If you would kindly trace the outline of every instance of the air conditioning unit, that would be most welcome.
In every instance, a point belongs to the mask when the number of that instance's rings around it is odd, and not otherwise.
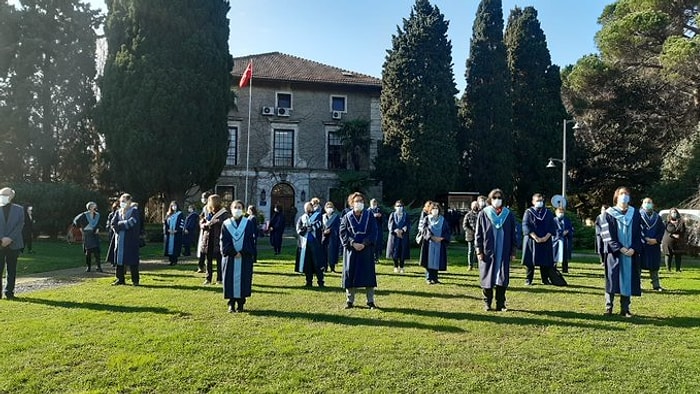
[[[263,106],[261,112],[262,115],[267,116],[271,116],[275,114],[275,108],[273,107],[267,106]]]
[[[277,110],[277,116],[284,117],[289,117],[291,114],[291,110],[290,108],[278,107]]]
[[[340,120],[342,117],[342,112],[340,111],[332,111],[332,119],[336,120]]]

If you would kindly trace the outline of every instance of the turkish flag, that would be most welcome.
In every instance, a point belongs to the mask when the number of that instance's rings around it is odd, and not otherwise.
[[[239,83],[239,87],[242,88],[248,85],[250,81],[252,78],[253,69],[252,60],[251,60],[242,75]]]

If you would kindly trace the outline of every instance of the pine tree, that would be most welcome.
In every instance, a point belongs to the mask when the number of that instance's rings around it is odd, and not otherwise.
[[[511,76],[511,90],[515,167],[515,199],[519,207],[523,208],[529,205],[532,194],[537,192],[552,194],[561,186],[557,172],[546,168],[548,157],[562,157],[562,123],[566,116],[561,96],[561,82],[558,67],[552,64],[544,33],[537,18],[537,12],[532,6],[521,9],[516,7],[510,14],[504,37],[508,56],[508,65]]]
[[[384,64],[381,100],[382,123],[385,139],[377,164],[378,176],[384,182],[385,198],[389,201],[400,198],[410,201],[414,199],[423,200],[448,191],[453,186],[456,167],[455,137],[457,125],[457,113],[454,96],[457,92],[452,68],[451,43],[447,38],[448,23],[437,7],[431,5],[428,0],[416,0],[408,19],[404,19],[403,25],[392,38],[392,48],[388,53]]]
[[[188,188],[197,185],[207,188],[214,184],[224,166],[228,140],[227,117],[230,102],[232,61],[228,51],[228,1],[216,0],[189,1],[185,0],[111,0],[106,2],[109,10],[105,30],[108,46],[108,54],[101,86],[102,98],[99,108],[99,130],[104,133],[111,176],[120,189],[127,190],[143,199],[162,192],[167,199],[181,199]]]
[[[503,17],[501,0],[482,0],[478,8],[474,24],[470,47],[470,54],[466,64],[466,88],[460,104],[460,116],[462,128],[459,140],[462,149],[463,167],[462,181],[476,191],[487,193],[493,188],[501,188],[509,197],[513,189],[514,158],[511,116],[512,110],[510,98],[510,77],[506,60],[506,50],[503,40]]]

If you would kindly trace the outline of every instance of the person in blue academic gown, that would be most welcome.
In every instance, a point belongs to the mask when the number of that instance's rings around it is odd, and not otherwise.
[[[323,228],[322,214],[320,210],[316,210],[311,202],[304,203],[305,213],[298,218],[296,225],[296,230],[299,237],[298,242],[299,240],[295,265],[295,271],[301,273],[305,274],[306,280],[305,287],[311,287],[315,274],[319,288],[324,286],[324,273],[326,265],[325,255],[322,244],[322,236]]]
[[[169,260],[169,265],[176,265],[182,249],[184,225],[184,217],[176,201],[171,201],[163,223],[164,247],[164,256],[167,256]]]
[[[661,291],[665,290],[660,286],[659,272],[661,265],[661,244],[665,229],[664,223],[658,213],[654,211],[654,204],[652,199],[648,197],[642,201],[642,208],[640,212],[641,218],[642,249],[641,256],[641,268],[649,271],[650,273],[652,287],[656,291]]]
[[[94,255],[97,267],[96,272],[102,272],[100,256],[100,246],[99,229],[100,215],[97,211],[97,204],[91,201],[86,204],[87,211],[83,212],[76,216],[73,221],[73,226],[80,228],[83,237],[83,247],[85,255],[86,269],[86,273],[91,271],[92,256]]]
[[[553,239],[553,245],[555,260],[555,265],[561,262],[562,273],[569,273],[569,261],[571,260],[573,245],[574,228],[570,220],[565,215],[565,210],[559,206],[555,212],[555,218],[556,230]]]
[[[380,208],[376,199],[371,199],[369,211],[374,217],[377,228],[376,235],[376,239],[374,243],[373,250],[374,257],[375,263],[379,263],[379,260],[381,256],[383,249],[384,232],[383,231],[383,214],[381,208]]]
[[[191,256],[191,248],[196,238],[197,233],[198,229],[199,215],[196,211],[194,205],[190,204],[188,207],[188,213],[185,219],[184,226],[182,241],[184,248],[183,256]]]
[[[120,196],[119,201],[119,207],[112,219],[111,225],[114,236],[114,242],[110,245],[110,249],[108,253],[108,261],[113,262],[116,266],[116,280],[111,284],[116,285],[125,285],[125,270],[127,266],[130,267],[131,279],[134,286],[138,286],[140,282],[139,263],[140,265],[140,246],[141,218],[137,203],[133,202],[130,194],[125,193]]]
[[[356,192],[347,197],[352,210],[342,217],[340,227],[340,237],[343,248],[343,262],[342,285],[346,292],[346,310],[354,307],[355,295],[358,288],[366,288],[367,306],[371,309],[377,308],[374,298],[374,290],[377,285],[376,273],[373,252],[373,244],[376,239],[376,228],[373,215],[365,209],[365,197],[362,193]]]
[[[394,211],[388,216],[388,229],[389,233],[386,251],[386,258],[394,260],[394,272],[404,273],[405,260],[410,259],[410,219],[408,214],[404,210],[404,206],[403,201],[399,200],[394,203]]]
[[[324,205],[325,212],[323,216],[323,232],[322,243],[328,266],[332,272],[336,272],[335,268],[338,262],[340,253],[340,240],[339,236],[340,220],[340,214],[335,209],[334,203],[329,201]]]
[[[605,269],[605,287],[606,315],[612,315],[615,294],[620,294],[621,316],[632,317],[630,310],[631,296],[641,296],[640,265],[640,256],[642,248],[641,237],[641,216],[635,208],[629,205],[630,199],[630,191],[624,187],[620,187],[614,193],[613,202],[614,206],[607,209],[601,235],[606,245],[608,252]]]
[[[544,206],[544,196],[539,193],[535,193],[532,197],[532,206],[525,211],[522,223],[522,231],[524,239],[523,244],[522,265],[526,266],[526,285],[532,285],[535,266],[539,266],[541,278],[543,284],[550,284],[550,271],[554,265],[552,249],[552,237],[556,231],[556,226],[552,212]]]
[[[285,218],[279,205],[274,205],[273,211],[268,228],[270,235],[270,242],[272,246],[274,251],[274,255],[279,255],[281,252],[283,237],[285,226]]]
[[[251,296],[254,258],[257,254],[255,243],[255,233],[257,229],[249,218],[243,217],[243,201],[236,200],[231,205],[231,217],[223,222],[220,241],[220,247],[223,258],[223,282],[224,298],[228,300],[228,312],[243,312],[246,298]]]
[[[597,216],[595,222],[595,234],[596,238],[595,249],[600,259],[600,264],[603,268],[607,259],[607,253],[606,246],[602,239],[602,227],[606,222],[605,218],[607,209],[608,209],[610,205],[604,204],[601,207],[600,215]]]
[[[476,252],[479,262],[480,278],[485,309],[490,312],[495,288],[496,310],[501,311],[506,311],[506,293],[509,283],[510,262],[515,259],[516,249],[516,224],[514,216],[507,207],[503,207],[503,192],[499,189],[494,189],[488,194],[487,205],[478,215],[475,236]],[[551,258],[551,248],[548,251]]]
[[[423,227],[423,240],[421,244],[420,261],[420,265],[426,269],[426,282],[431,285],[440,283],[438,276],[438,271],[447,271],[447,250],[451,237],[450,225],[447,219],[441,213],[439,204],[434,202],[431,206],[429,214],[425,216]]]

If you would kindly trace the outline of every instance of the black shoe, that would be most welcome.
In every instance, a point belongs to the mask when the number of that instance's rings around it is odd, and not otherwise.
[[[502,312],[506,312],[507,310],[506,306],[498,306],[497,305],[496,310]]]
[[[114,286],[123,285],[127,284],[123,281],[119,280],[116,280],[110,285]]]
[[[349,302],[347,302],[345,308],[346,309],[352,309],[353,307],[353,303]]]
[[[322,283],[318,283],[318,287],[321,288],[325,288],[325,284],[321,282]]]
[[[244,312],[244,309],[242,305],[239,305],[236,310],[239,314],[240,313]]]
[[[484,306],[484,311],[491,311],[493,310],[491,306],[492,305],[486,304]]]
[[[140,284],[137,280],[137,282],[132,282],[133,286],[140,286]]]
[[[6,293],[5,296],[8,300],[16,300],[16,298],[14,294],[15,293]]]
[[[631,318],[633,317],[633,313],[632,315],[629,311],[623,311],[619,314],[623,317],[627,318]]]
[[[605,312],[604,313],[605,316],[611,316],[612,314],[612,308],[606,308]]]
[[[374,302],[370,302],[366,304],[368,305],[366,306],[370,307],[368,308],[372,310],[374,309],[378,309],[378,308]]]
[[[307,288],[308,288],[312,287],[312,283],[307,283],[303,286]]]

